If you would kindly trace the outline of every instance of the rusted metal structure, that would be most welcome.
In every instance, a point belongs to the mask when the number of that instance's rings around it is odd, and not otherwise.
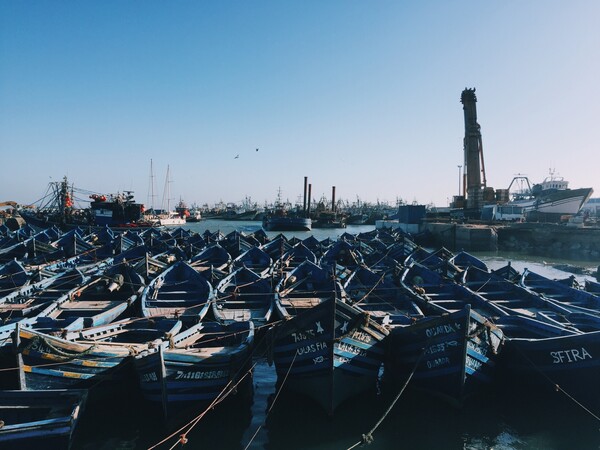
[[[483,193],[486,187],[486,179],[481,131],[477,119],[475,87],[471,89],[465,88],[461,95],[461,103],[463,104],[465,127],[464,148],[463,195],[466,200],[466,207],[470,209],[476,209],[481,208],[484,203]]]

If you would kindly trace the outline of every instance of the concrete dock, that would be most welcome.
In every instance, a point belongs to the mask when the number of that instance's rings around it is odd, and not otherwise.
[[[561,224],[537,223],[481,224],[471,224],[447,222],[432,222],[424,221],[419,224],[417,229],[414,224],[402,224],[395,221],[382,221],[377,224],[377,228],[399,228],[412,234],[423,233],[427,236],[432,246],[443,246],[451,250],[482,251],[511,251],[543,256],[544,255],[568,259],[595,260],[600,259],[600,227],[572,226]]]

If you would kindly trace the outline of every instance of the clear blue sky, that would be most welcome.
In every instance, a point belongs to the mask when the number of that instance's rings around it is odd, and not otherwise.
[[[280,186],[284,197],[294,201],[302,194],[304,175],[313,185],[313,198],[329,197],[335,184],[338,198],[394,201],[398,199],[443,205],[458,191],[458,165],[462,163],[463,113],[459,95],[465,87],[476,87],[488,185],[505,189],[517,172],[540,182],[552,167],[574,187],[594,187],[598,196],[600,125],[600,3],[596,1],[351,1],[1,1],[0,6],[0,200],[35,201],[43,195],[49,182],[67,175],[76,186],[106,194],[132,188],[138,200],[148,203],[150,160],[154,160],[155,188],[160,204],[167,165],[172,169],[171,196],[191,202],[241,201],[246,195],[261,203],[274,200]]]

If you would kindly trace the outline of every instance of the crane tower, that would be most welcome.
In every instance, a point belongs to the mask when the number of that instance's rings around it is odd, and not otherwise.
[[[462,194],[466,200],[466,207],[470,209],[477,209],[481,208],[484,202],[484,191],[486,187],[485,164],[484,166],[482,139],[480,126],[477,121],[476,101],[475,88],[470,89],[465,88],[461,95],[461,102],[463,105],[465,126],[464,149],[464,157],[463,190]]]

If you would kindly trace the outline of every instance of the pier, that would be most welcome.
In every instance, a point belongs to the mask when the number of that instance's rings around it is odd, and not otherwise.
[[[481,224],[443,222],[433,222],[423,221],[419,224],[408,224],[395,221],[378,221],[377,228],[398,228],[414,234],[422,234],[428,245],[435,246],[443,246],[451,250],[481,251],[485,252],[494,251],[522,252],[535,255],[559,257],[569,259],[593,260],[600,258],[600,227],[587,227],[571,226],[563,224],[539,223]]]

